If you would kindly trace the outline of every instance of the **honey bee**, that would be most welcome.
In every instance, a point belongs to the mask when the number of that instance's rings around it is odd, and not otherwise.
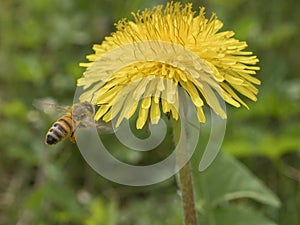
[[[76,141],[75,137],[75,133],[76,129],[82,127],[87,128],[92,126],[93,123],[97,128],[103,130],[107,131],[103,133],[110,133],[112,130],[112,128],[102,122],[95,122],[93,118],[95,113],[95,106],[88,102],[77,103],[71,106],[61,106],[49,101],[45,100],[35,100],[33,104],[36,108],[40,109],[47,113],[64,112],[64,115],[54,122],[48,131],[45,138],[45,144],[49,145],[53,145],[63,140],[68,136],[70,136],[70,142],[75,142]]]

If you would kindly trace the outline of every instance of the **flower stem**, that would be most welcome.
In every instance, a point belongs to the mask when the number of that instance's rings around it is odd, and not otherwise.
[[[174,141],[176,145],[181,145],[178,147],[182,147],[186,149],[179,149],[177,156],[177,165],[181,166],[184,165],[179,171],[177,180],[180,188],[182,205],[184,214],[184,219],[185,225],[197,225],[197,220],[195,207],[194,194],[192,178],[192,173],[190,163],[188,159],[187,142],[187,135],[184,127],[180,127],[180,122],[174,120],[173,125],[173,129]],[[180,144],[179,142],[180,139]]]

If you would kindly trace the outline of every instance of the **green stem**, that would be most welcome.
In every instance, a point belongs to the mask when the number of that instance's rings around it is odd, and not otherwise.
[[[174,141],[177,146],[179,143],[181,148],[186,148],[184,149],[179,149],[179,153],[177,155],[177,161],[178,165],[185,165],[179,170],[178,177],[178,181],[181,194],[181,198],[184,215],[184,219],[185,225],[197,225],[197,220],[195,207],[194,194],[192,178],[192,173],[190,163],[188,159],[187,139],[187,135],[184,127],[181,127],[179,121],[174,121],[173,125],[173,129]],[[180,143],[179,142],[180,139]]]

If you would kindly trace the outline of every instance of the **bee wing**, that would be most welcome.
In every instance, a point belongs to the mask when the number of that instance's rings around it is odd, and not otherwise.
[[[58,105],[56,101],[50,98],[47,98],[43,99],[37,99],[33,101],[33,106],[38,109],[48,114],[54,115],[61,114],[65,113],[70,107],[68,106]]]
[[[96,126],[98,131],[98,133],[103,134],[107,134],[116,133],[114,132],[118,129],[117,128],[113,128],[112,124],[111,123],[107,123],[103,121],[100,121],[100,120],[96,122]]]
[[[111,123],[107,123],[101,120],[97,121],[94,121],[93,118],[89,118],[88,120],[87,118],[85,119],[80,121],[79,127],[84,128],[89,128],[96,127],[96,128],[100,134],[109,134],[114,133],[116,129],[113,128]]]

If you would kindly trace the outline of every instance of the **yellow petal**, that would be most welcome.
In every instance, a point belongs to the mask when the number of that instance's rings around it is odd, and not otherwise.
[[[257,99],[257,97],[250,91],[248,90],[250,89],[245,88],[245,87],[233,84],[231,85],[239,92],[250,99],[254,101],[258,100]]]
[[[206,121],[206,120],[202,107],[197,107],[197,116],[199,121],[203,123],[207,122]]]
[[[100,106],[95,115],[95,121],[99,121],[97,120],[101,119],[101,117],[107,113],[110,108],[111,107],[107,105],[104,105]],[[108,120],[109,121],[111,118]]]
[[[218,115],[222,118],[225,119],[226,117],[226,113],[221,106],[218,99],[216,95],[209,85],[205,83],[203,85],[203,90],[202,94],[204,95],[206,100],[208,104],[215,112]]]
[[[183,88],[187,91],[190,96],[192,101],[196,107],[200,107],[204,104],[200,97],[200,96],[197,90],[194,85],[190,82],[182,82],[180,83]]]
[[[230,95],[236,100],[248,109],[249,109],[248,105],[241,99],[240,98],[227,84],[223,83],[221,84],[220,84],[227,93],[229,93],[229,95]]]
[[[163,98],[161,100],[162,105],[162,109],[164,113],[166,113],[170,111],[170,106],[168,102]]]
[[[159,103],[154,100],[154,98],[152,98],[152,102],[150,111],[150,115],[151,123],[156,124],[157,124],[160,118],[160,110]]]
[[[146,122],[148,118],[148,111],[149,111],[148,109],[140,108],[138,118],[136,124],[136,128],[138,129],[142,129]]]

